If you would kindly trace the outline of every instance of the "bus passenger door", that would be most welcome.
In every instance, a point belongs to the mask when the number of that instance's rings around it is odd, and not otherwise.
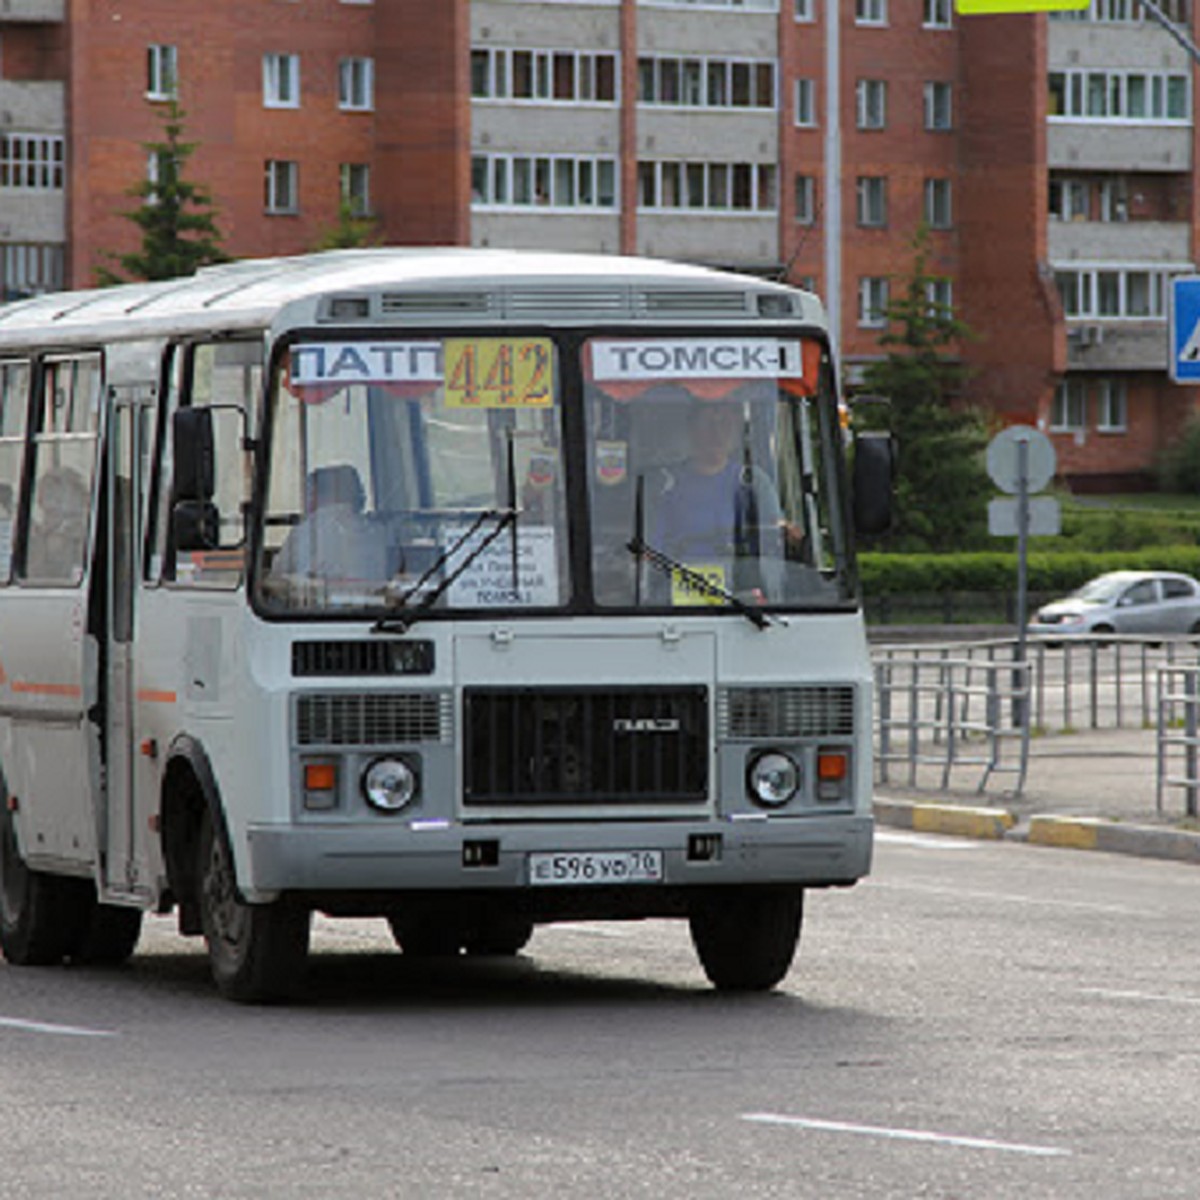
[[[145,859],[145,822],[150,812],[140,813],[135,790],[136,717],[134,689],[135,665],[135,606],[141,570],[143,526],[155,389],[147,385],[112,389],[108,429],[106,535],[100,543],[106,558],[107,642],[105,660],[105,750],[106,802],[104,887],[111,892],[129,895],[142,893],[152,884]]]

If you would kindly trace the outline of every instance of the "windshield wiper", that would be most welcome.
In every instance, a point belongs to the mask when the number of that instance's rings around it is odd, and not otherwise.
[[[721,598],[759,629],[765,629],[770,623],[769,616],[760,609],[746,603],[726,588],[714,582],[708,577],[649,544],[638,534],[625,546],[639,561],[645,560],[671,576],[676,575],[693,588],[705,594]]]
[[[515,523],[520,514],[519,508],[483,509],[473,522],[452,544],[445,548],[419,578],[394,600],[392,604],[404,612],[404,616],[380,618],[372,627],[372,632],[405,632],[427,610],[438,600],[459,577],[504,531]],[[453,557],[488,520],[496,521],[495,527],[480,542],[465,553],[457,566],[421,595],[419,601],[410,608],[408,602],[441,572]]]

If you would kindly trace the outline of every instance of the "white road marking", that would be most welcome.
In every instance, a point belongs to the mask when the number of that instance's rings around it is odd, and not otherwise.
[[[942,895],[958,899],[967,898],[1030,906],[1073,909],[1115,915],[1146,917],[1155,917],[1163,915],[1154,911],[1126,906],[1084,901],[1044,898],[1011,893],[1004,893],[955,887],[891,882],[872,877],[862,881],[866,886],[933,895]]]
[[[1097,988],[1083,988],[1081,993],[1107,999],[1159,1003],[1190,1006],[1200,1006],[1200,997],[1154,993],[1131,990],[1124,990]]]
[[[0,1017],[0,1027],[17,1029],[30,1032],[79,1037],[112,1037],[119,1036],[116,1032],[76,1026],[53,1024],[13,1018]]]
[[[901,1140],[1046,1157],[1070,1156],[1072,1152],[1065,1148],[1004,1142],[990,1139],[958,1136],[929,1131],[881,1127],[767,1113],[742,1113],[742,1119],[750,1122],[788,1126],[827,1132],[834,1132],[879,1137],[892,1140]]]
[[[976,850],[980,848],[980,843],[970,840],[946,836],[937,836],[877,829],[874,835],[875,841],[886,843],[949,851]]]

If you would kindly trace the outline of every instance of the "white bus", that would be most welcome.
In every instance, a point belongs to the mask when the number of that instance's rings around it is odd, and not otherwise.
[[[854,532],[887,522],[890,442],[858,439],[853,499],[823,308],[813,295],[751,277],[633,258],[493,251],[382,249],[234,263],[178,280],[45,296],[0,308],[0,928],[0,947],[9,963],[123,962],[135,951],[144,913],[176,913],[182,935],[203,935],[217,989],[236,1001],[284,1000],[302,983],[313,914],[385,917],[404,953],[518,953],[539,924],[570,919],[687,918],[703,970],[718,989],[768,989],[793,961],[807,888],[850,885],[869,871],[872,843],[871,680],[854,564]]]

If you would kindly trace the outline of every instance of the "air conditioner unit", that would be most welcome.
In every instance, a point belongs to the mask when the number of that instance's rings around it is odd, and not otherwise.
[[[1078,344],[1082,347],[1091,347],[1101,345],[1104,339],[1104,330],[1102,326],[1094,325],[1086,325],[1079,328]]]

